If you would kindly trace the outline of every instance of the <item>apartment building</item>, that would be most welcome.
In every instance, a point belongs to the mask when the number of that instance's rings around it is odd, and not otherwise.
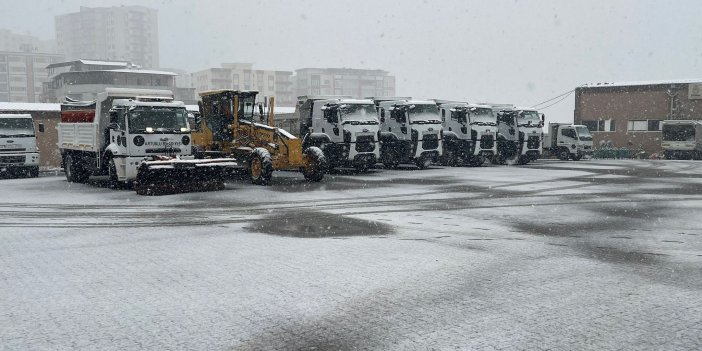
[[[293,92],[293,84],[292,79],[293,71],[258,70],[253,68],[253,64],[249,63],[223,63],[221,67],[211,68],[196,72],[191,74],[191,83],[197,92],[219,89],[252,90],[257,90],[260,96],[271,96],[275,97],[277,106],[293,107],[296,101]]]
[[[388,96],[395,96],[395,77],[390,75],[388,71],[380,70],[354,69],[348,68],[303,68],[295,70],[296,74],[294,79],[295,91],[295,96],[312,95],[348,95],[357,98],[361,98],[373,96],[379,97]]]
[[[47,53],[6,51],[0,51],[0,102],[27,102],[31,103],[41,101],[42,89],[44,83],[48,81],[48,74],[46,70],[47,65],[64,60],[62,55]]]
[[[159,68],[159,47],[157,10],[141,6],[115,6],[111,7],[81,7],[79,12],[55,16],[55,23],[58,52],[65,54],[67,60],[75,60],[83,58],[89,58],[103,60],[128,61],[144,68]]]

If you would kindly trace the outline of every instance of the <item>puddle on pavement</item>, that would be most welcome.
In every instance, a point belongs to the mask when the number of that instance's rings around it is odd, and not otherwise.
[[[297,212],[285,212],[260,219],[244,227],[248,231],[253,232],[283,236],[305,238],[345,237],[351,236],[374,236],[392,234],[394,230],[392,226],[379,222],[347,217],[341,215],[319,212]]]

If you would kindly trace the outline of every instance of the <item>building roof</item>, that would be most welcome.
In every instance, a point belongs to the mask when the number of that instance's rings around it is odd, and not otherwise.
[[[635,81],[623,82],[606,82],[588,83],[581,86],[581,87],[588,88],[615,87],[640,86],[658,85],[681,84],[698,83],[702,83],[702,78],[698,78],[696,79],[688,79],[666,80]]]
[[[178,74],[173,72],[165,71],[152,70],[132,69],[116,69],[112,70],[98,70],[97,72],[112,72],[127,73],[144,74],[167,75],[173,76],[177,76]],[[89,71],[91,72],[95,72],[96,71]]]
[[[0,111],[53,111],[60,112],[60,103],[35,103],[13,102],[0,102]]]
[[[111,61],[89,60],[82,59],[78,60],[61,62],[51,64],[46,67],[47,69],[50,68],[60,67],[71,66],[77,63],[80,63],[88,65],[112,66],[119,67],[128,67],[130,63],[121,61]]]

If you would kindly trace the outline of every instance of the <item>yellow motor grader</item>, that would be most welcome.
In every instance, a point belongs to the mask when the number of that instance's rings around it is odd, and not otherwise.
[[[274,99],[271,98],[263,104],[256,104],[257,91],[217,90],[201,92],[199,106],[200,114],[199,119],[195,121],[196,127],[192,132],[195,158],[212,159],[231,158],[235,168],[247,170],[253,184],[269,185],[273,170],[299,170],[308,181],[321,181],[328,165],[321,148],[309,147],[303,150],[301,140],[284,130],[274,126]]]

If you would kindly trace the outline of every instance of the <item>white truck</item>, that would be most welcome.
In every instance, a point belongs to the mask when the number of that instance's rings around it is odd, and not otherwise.
[[[588,128],[583,125],[576,125],[565,123],[560,123],[550,122],[548,125],[548,133],[544,135],[543,148],[544,154],[553,155],[557,156],[561,160],[566,160],[571,159],[575,161],[579,161],[585,156],[591,157],[593,152],[593,138]]]
[[[373,100],[352,99],[345,97],[336,98],[324,97],[304,96],[298,98],[297,111],[300,121],[300,130],[305,132],[301,134],[303,149],[313,146],[319,147],[326,157],[329,170],[338,167],[353,167],[361,171],[373,167],[379,159],[379,144],[378,139],[379,123]]]
[[[472,166],[481,166],[486,159],[492,159],[497,150],[496,140],[497,128],[497,121],[491,106],[441,100],[435,100],[439,107],[443,129],[443,153],[441,160],[442,165],[451,166],[465,164]]]
[[[666,159],[693,159],[698,160],[702,159],[702,121],[696,120],[666,120],[661,122],[662,138],[661,145]]]
[[[493,162],[498,164],[511,163],[526,164],[539,158],[542,154],[543,122],[543,116],[540,116],[537,110],[529,108],[510,107],[503,105],[494,105],[493,109],[497,115],[498,130],[497,141],[497,155],[493,158]]]
[[[99,93],[95,101],[87,102],[68,101],[61,106],[61,121],[58,125],[58,144],[66,177],[69,182],[84,183],[92,175],[107,175],[112,186],[130,185],[133,181],[137,193],[147,195],[156,194],[165,187],[171,190],[183,189],[188,191],[195,187],[206,190],[223,187],[223,182],[210,166],[217,166],[221,160],[195,160],[191,153],[191,137],[185,105],[181,102],[173,100],[172,92],[164,90],[107,88],[105,92]]]
[[[31,115],[27,114],[0,114],[0,174],[4,173],[12,175],[18,175],[20,174],[31,177],[38,177],[40,160],[33,120]],[[44,132],[44,125],[39,123],[38,128],[39,132]]]
[[[421,169],[428,167],[432,162],[436,162],[442,154],[442,126],[436,102],[429,100],[387,100],[379,98],[374,100],[380,119],[380,161],[388,168],[394,168],[403,163],[413,163]]]

